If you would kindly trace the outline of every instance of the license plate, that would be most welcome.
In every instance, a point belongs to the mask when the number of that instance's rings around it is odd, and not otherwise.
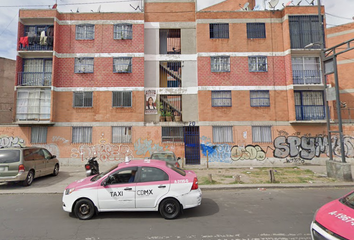
[[[7,171],[7,167],[0,167],[0,171]]]

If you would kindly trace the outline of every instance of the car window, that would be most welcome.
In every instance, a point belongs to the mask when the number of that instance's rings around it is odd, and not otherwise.
[[[341,199],[341,202],[348,206],[349,207],[353,209],[354,209],[354,192]]]
[[[35,154],[37,149],[26,149],[26,151],[25,149],[23,153],[24,157],[24,161],[30,161],[35,159]]]
[[[107,185],[120,184],[131,183],[135,181],[135,173],[137,172],[137,168],[124,168],[126,169],[121,169],[117,171],[114,172],[107,177],[107,182],[106,180]]]
[[[117,169],[117,165],[112,166],[109,170],[108,168],[108,170],[97,175],[91,178],[90,181],[94,181],[93,182],[98,180],[104,176],[108,173],[115,169],[116,167]]]
[[[182,169],[174,166],[173,164],[167,163],[166,162],[166,166],[179,174],[183,176],[186,176],[186,172]]]
[[[140,177],[140,182],[149,182],[160,181],[164,181],[169,180],[169,177],[167,173],[166,173],[162,170],[158,168],[150,167],[143,167],[141,168]]]
[[[19,162],[20,160],[20,151],[18,150],[4,150],[0,151],[0,163],[10,163]]]
[[[52,157],[51,153],[47,150],[46,149],[42,149],[42,151],[44,155],[44,156],[46,159],[50,159]]]

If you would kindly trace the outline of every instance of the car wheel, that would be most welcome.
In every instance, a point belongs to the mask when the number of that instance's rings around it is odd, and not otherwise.
[[[81,220],[87,220],[93,217],[94,213],[95,213],[95,209],[93,204],[90,200],[86,199],[81,199],[75,204],[74,211],[75,215]]]
[[[34,171],[32,170],[31,169],[28,173],[28,174],[26,178],[23,182],[23,186],[30,186],[32,183],[34,179]]]
[[[59,173],[59,164],[56,164],[53,171],[52,175],[55,176],[57,176]]]
[[[166,199],[161,202],[159,210],[160,214],[166,219],[172,219],[177,218],[181,211],[181,207],[179,202],[177,200],[170,198],[172,199]]]

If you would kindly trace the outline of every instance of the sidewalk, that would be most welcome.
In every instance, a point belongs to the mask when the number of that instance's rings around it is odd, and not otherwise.
[[[345,187],[354,189],[354,182],[342,182],[326,178],[326,166],[321,166],[303,165],[296,168],[311,170],[316,174],[322,176],[319,181],[306,183],[261,183],[253,184],[249,183],[237,184],[220,184],[202,185],[200,180],[208,177],[208,174],[212,174],[212,176],[216,176],[223,169],[216,168],[210,169],[193,169],[197,174],[200,188],[203,190],[214,190],[237,189],[257,189],[262,191],[271,188],[322,188]],[[13,183],[0,183],[0,194],[62,194],[65,188],[71,183],[85,177],[85,171],[84,166],[61,166],[60,171],[58,176],[48,176],[35,179],[31,186],[27,187],[23,187],[22,185]],[[237,175],[240,169],[227,169],[228,174]],[[242,168],[242,171],[247,171],[247,169],[258,169],[255,167]],[[104,166],[99,170],[104,171],[109,168]],[[352,166],[352,174],[354,174],[354,166]]]

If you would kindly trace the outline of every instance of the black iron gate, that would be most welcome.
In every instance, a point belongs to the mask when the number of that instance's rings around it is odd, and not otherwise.
[[[194,126],[190,126],[188,127],[184,127],[184,134],[185,152],[186,164],[196,164],[194,165],[200,164],[200,142],[199,131],[199,127]]]

